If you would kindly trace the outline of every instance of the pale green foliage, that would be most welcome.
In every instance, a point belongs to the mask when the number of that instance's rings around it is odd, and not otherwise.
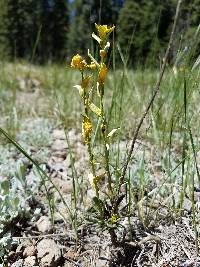
[[[1,181],[0,188],[0,257],[2,257],[6,256],[6,253],[9,249],[13,241],[12,242],[11,235],[11,225],[16,223],[20,218],[23,218],[28,215],[28,211],[29,211],[28,207],[26,206],[26,202],[25,197],[24,199],[22,194],[21,198],[19,195],[18,188],[14,186],[17,181],[18,180],[13,180],[13,187],[11,187],[9,182],[10,181],[6,180],[2,182]],[[20,193],[23,194],[23,192]]]

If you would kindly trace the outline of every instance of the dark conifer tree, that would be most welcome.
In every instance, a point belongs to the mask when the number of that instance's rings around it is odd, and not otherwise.
[[[10,44],[11,50],[11,54],[17,57],[24,58],[30,58],[33,50],[34,45],[36,38],[36,20],[35,16],[36,4],[37,1],[29,0],[8,0],[7,13],[7,17],[6,19],[8,39]]]
[[[122,0],[74,0],[71,6],[71,11],[70,28],[68,34],[68,55],[70,56],[77,52],[83,54],[87,52],[87,48],[90,48],[92,45],[90,36],[91,32],[95,30],[94,25],[96,23],[111,25],[115,24],[116,25],[118,18],[119,11],[122,5]]]
[[[142,12],[141,3],[143,1],[127,0],[126,0],[120,12],[119,16],[117,32],[118,36],[118,40],[124,57],[127,57],[129,54],[131,57],[129,63],[134,64],[136,60],[136,57],[138,45],[136,42],[136,36],[135,38],[136,33],[140,30],[141,26],[140,24],[142,16]]]
[[[90,46],[90,35],[92,28],[92,24],[96,19],[96,14],[92,14],[91,11],[91,5],[88,0],[75,0],[71,5],[71,11],[70,26],[68,34],[68,56],[71,57],[71,55],[75,53],[84,54],[88,51],[86,51]]]
[[[174,13],[171,5],[171,1],[143,0],[125,0],[124,5],[120,12],[118,24],[118,37],[119,43],[124,54],[130,55],[129,59],[129,63],[132,65],[140,63],[145,64],[146,62],[158,65],[160,60],[162,60],[163,53],[165,49],[168,38],[169,30],[172,22]]]
[[[67,3],[63,0],[55,0],[51,1],[47,0],[0,0],[0,5],[1,9],[0,14],[0,42],[1,40],[0,49],[0,53],[9,55],[12,57],[36,60],[40,62],[45,62],[48,60],[60,60],[65,57],[66,51],[66,41],[67,37],[66,35],[68,19],[67,8]],[[36,52],[34,58],[33,57],[34,52]]]
[[[10,50],[8,38],[8,34],[7,19],[7,15],[8,1],[6,0],[0,0],[0,59],[4,59],[8,57],[9,56],[11,51]]]
[[[96,23],[112,25],[116,25],[118,41],[124,55],[129,54],[129,61],[132,66],[139,63],[145,64],[148,61],[158,66],[158,62],[162,59],[169,37],[174,16],[177,0],[164,1],[158,0],[72,0],[74,1],[60,0],[0,0],[0,54],[1,58],[10,55],[11,58],[23,58],[40,62],[55,61],[63,61],[66,56],[71,57],[73,53],[87,54],[87,48],[94,49],[95,54],[95,43],[91,39],[91,32],[95,30],[94,25]],[[180,43],[180,36],[182,36],[181,42],[182,46],[190,45],[192,39],[198,26],[200,19],[200,0],[184,0],[182,6],[181,12],[178,23],[176,38],[173,45],[172,61],[173,61]]]
[[[52,39],[52,50],[53,59],[57,61],[62,61],[65,59],[67,52],[67,41],[68,21],[68,17],[69,19],[68,12],[68,8],[66,0],[54,0],[52,7],[51,17],[52,29],[51,37]]]

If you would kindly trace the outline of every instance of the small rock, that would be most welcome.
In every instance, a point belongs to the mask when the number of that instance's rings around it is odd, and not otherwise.
[[[29,246],[25,248],[23,254],[23,255],[26,259],[26,257],[34,256],[36,254],[36,250],[34,246]]]
[[[77,133],[75,129],[71,129],[68,133],[68,137],[70,141],[71,145],[72,144],[77,142],[77,140],[82,140],[82,137],[80,133]]]
[[[32,78],[30,81],[31,87],[34,88],[34,87],[38,88],[40,85],[40,81],[36,79]]]
[[[52,159],[56,162],[61,162],[66,159],[67,154],[66,151],[67,150],[53,150],[52,156],[53,154]]]
[[[54,240],[48,239],[42,239],[37,245],[37,257],[40,262],[39,266],[40,265],[42,267],[57,267],[61,258],[61,252],[58,246],[55,242]]]
[[[190,212],[192,208],[192,203],[188,198],[184,198],[184,201],[183,206],[186,211]]]
[[[25,90],[26,88],[26,80],[21,78],[18,78],[18,81],[19,87],[21,90]]]
[[[199,202],[200,200],[200,192],[194,192],[194,196],[195,202]]]
[[[71,166],[71,162],[72,164],[70,154],[68,154],[66,158],[63,163],[65,164],[63,165],[67,168],[70,168]]]
[[[194,265],[194,261],[186,260],[188,261],[185,261],[182,265],[181,263],[180,267],[193,267]]]
[[[50,221],[48,217],[46,216],[42,216],[36,223],[36,224],[38,231],[43,232],[41,233],[50,232],[52,230],[52,226]]]
[[[64,130],[56,129],[52,132],[54,133],[52,134],[54,139],[66,140],[66,138]]]
[[[106,258],[102,258],[104,257],[97,259],[95,263],[96,265],[96,266],[100,267],[104,267],[108,266],[108,264],[109,260]]]
[[[39,183],[38,178],[34,171],[32,169],[29,174],[26,176],[27,184],[29,187],[35,186],[35,185]]]
[[[23,267],[23,259],[21,259],[17,261],[12,264],[11,267]]]
[[[87,198],[89,201],[90,203],[91,201],[95,196],[95,191],[92,189],[88,189],[87,192]]]
[[[36,266],[37,265],[36,261],[36,257],[34,256],[30,256],[26,258],[25,257],[24,264],[25,265],[27,265],[27,267],[30,266]]]
[[[74,264],[67,261],[64,263],[64,267],[74,267]]]
[[[72,250],[70,250],[66,252],[64,256],[64,257],[69,258],[73,260],[75,260],[79,255],[79,254]]]
[[[59,139],[55,140],[55,141],[52,146],[52,150],[55,151],[61,151],[67,149],[67,144],[66,140],[62,140]]]
[[[58,172],[59,171],[63,172],[64,170],[64,166],[62,161],[60,162],[59,162],[56,163],[56,161],[52,167],[53,169],[54,170]]]
[[[68,180],[56,179],[56,183],[57,185],[63,193],[71,193],[73,190],[73,184],[72,180]]]

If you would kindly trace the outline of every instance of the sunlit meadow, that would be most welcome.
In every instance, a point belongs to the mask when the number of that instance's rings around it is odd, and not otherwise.
[[[152,68],[143,68],[129,69],[125,60],[117,70],[112,64],[115,55],[109,56],[113,49],[120,54],[120,50],[116,43],[110,40],[115,28],[104,25],[96,25],[96,33],[91,34],[98,46],[95,56],[89,49],[87,60],[77,53],[67,65],[55,65],[37,66],[22,62],[9,63],[1,62],[0,71],[0,109],[1,115],[0,176],[20,180],[24,189],[25,203],[32,193],[26,183],[26,173],[21,166],[29,161],[34,167],[38,177],[38,188],[43,190],[43,200],[48,208],[48,213],[54,225],[57,212],[72,231],[72,237],[78,247],[81,225],[97,225],[101,231],[108,231],[113,246],[117,247],[130,243],[133,248],[141,246],[135,231],[138,224],[146,232],[163,224],[172,224],[176,221],[181,222],[183,218],[188,218],[188,223],[193,231],[197,255],[199,246],[199,235],[198,222],[199,216],[197,196],[195,194],[200,186],[199,163],[199,89],[200,79],[198,58],[191,64],[189,58],[191,54],[181,57],[181,63],[173,66],[167,65],[159,92],[148,113],[138,133],[135,148],[131,156],[124,179],[122,179],[122,173],[130,148],[130,143],[137,125],[154,92],[154,87],[160,71]],[[72,181],[72,190],[67,197],[52,176],[46,163],[51,154],[52,134],[56,129],[64,131],[70,164],[65,168],[69,168]],[[20,199],[15,199],[4,180],[1,189],[5,198],[9,193],[10,205],[16,207],[9,219],[22,216],[19,207]],[[78,160],[73,151],[77,141],[87,152],[81,167],[77,164]],[[10,147],[14,147],[23,156],[20,162],[11,159],[7,172],[5,166],[11,156]],[[10,243],[2,243],[2,259],[7,260],[4,256],[9,250]],[[5,227],[7,223],[6,218],[2,223],[2,231],[9,242],[11,237]],[[70,138],[73,129],[80,138],[74,142]],[[149,240],[159,243],[157,236],[152,234]],[[59,202],[64,203],[61,210]],[[26,205],[22,206],[26,214]],[[128,227],[123,223],[128,221]],[[147,242],[142,239],[141,244]]]

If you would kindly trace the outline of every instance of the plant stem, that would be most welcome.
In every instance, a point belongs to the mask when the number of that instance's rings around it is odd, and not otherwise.
[[[106,137],[107,129],[107,123],[105,117],[104,111],[103,98],[103,92],[102,92],[101,93],[100,106],[102,117],[102,134],[103,138],[104,152],[106,164],[106,170],[108,177],[108,188],[111,194],[112,195],[113,195],[112,182],[110,170],[109,165],[109,151],[107,147],[107,135]],[[102,88],[102,90],[103,91],[104,88]]]
[[[91,140],[88,140],[87,145],[88,152],[89,156],[89,162],[92,170],[93,178],[94,179],[96,178],[96,174],[94,162],[94,156],[92,148],[93,147],[91,143]],[[87,94],[84,88],[84,102],[85,114],[88,118],[89,113],[88,115],[88,103],[89,99]],[[99,187],[95,186],[96,195],[99,199],[99,195],[98,188]],[[82,83],[84,79],[83,71],[82,74]]]
[[[112,227],[111,229],[110,227],[109,232],[111,239],[111,241],[113,246],[117,247],[118,243],[117,240],[117,236],[114,229]]]

